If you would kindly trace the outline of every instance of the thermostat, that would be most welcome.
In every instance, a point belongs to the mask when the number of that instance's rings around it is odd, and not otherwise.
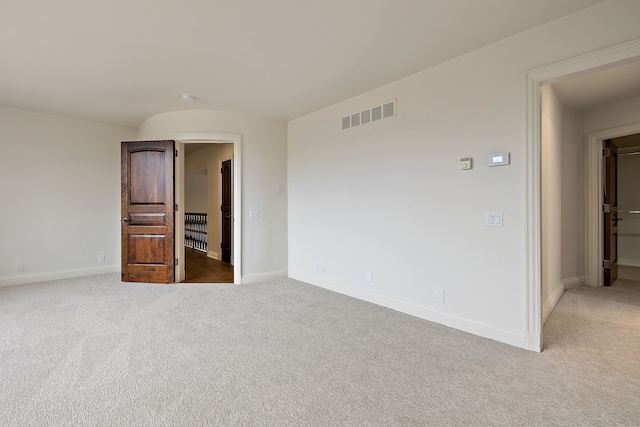
[[[493,154],[489,154],[487,157],[487,166],[491,167],[495,166],[499,166],[506,165],[510,164],[510,153],[497,153]]]
[[[460,169],[465,170],[473,169],[472,168],[472,158],[461,158],[460,161]]]

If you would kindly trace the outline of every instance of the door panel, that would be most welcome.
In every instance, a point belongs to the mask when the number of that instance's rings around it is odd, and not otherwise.
[[[172,283],[174,279],[174,161],[174,141],[142,141],[140,142],[123,142],[121,146],[121,201],[122,235],[121,239],[122,249],[122,280],[126,282]]]
[[[617,180],[617,170],[618,150],[616,145],[610,140],[605,140],[604,161],[604,205],[603,209],[604,251],[603,263],[604,273],[604,286],[610,286],[616,280],[618,275],[617,244],[618,227]]]
[[[231,252],[232,215],[231,210],[232,203],[231,198],[231,160],[222,161],[222,168],[221,172],[222,176],[222,204],[221,209],[222,213],[221,250],[221,259],[225,262],[230,262]]]

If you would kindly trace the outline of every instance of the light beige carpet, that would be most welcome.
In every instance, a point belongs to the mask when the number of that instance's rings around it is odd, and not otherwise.
[[[117,274],[0,288],[0,426],[90,425],[191,426],[201,425],[236,426],[381,426],[546,425],[583,426],[640,425],[640,289],[635,281],[605,289],[579,288],[566,291],[545,327],[545,350],[541,355],[484,339],[289,279],[253,285],[232,286],[122,284]]]

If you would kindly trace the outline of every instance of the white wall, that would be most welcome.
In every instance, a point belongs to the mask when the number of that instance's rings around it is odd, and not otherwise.
[[[185,173],[185,212],[202,213],[206,213],[208,208],[208,177],[206,174],[196,173]]]
[[[563,106],[552,86],[542,86],[541,91],[542,118],[541,125],[541,253],[543,267],[541,276],[542,286],[543,320],[549,315],[564,290],[562,281],[563,205],[563,190],[562,180],[563,152]]]
[[[627,125],[636,123],[640,123],[640,98],[635,98],[630,100],[593,109],[585,113],[585,132],[590,133]]]
[[[584,114],[564,107],[563,112],[563,130],[561,175],[562,197],[562,209],[561,275],[565,288],[575,286],[586,283],[585,247],[586,207],[585,167],[586,163],[586,137],[584,131]]]
[[[286,123],[280,121],[231,112],[199,110],[172,112],[157,115],[147,119],[139,129],[138,139],[171,139],[175,134],[193,132],[242,133],[242,205],[244,210],[241,214],[242,222],[242,273],[243,279],[259,278],[286,273],[287,269],[287,167],[286,160],[287,130]],[[260,215],[258,220],[249,220],[249,210],[258,210]]]
[[[557,95],[552,85],[541,87],[541,221],[542,297],[543,322],[547,319],[566,288],[578,286],[586,282],[585,261],[585,142],[583,114],[565,107]]]
[[[514,345],[524,346],[524,196],[525,74],[528,70],[640,37],[640,29],[635,18],[640,15],[640,2],[610,1],[532,30],[290,122],[288,152],[289,214],[289,273],[292,277]],[[398,118],[342,132],[340,128],[340,117],[397,98]],[[511,152],[511,165],[489,168],[484,165],[486,154],[504,151]],[[503,212],[503,228],[485,227],[486,212]],[[460,157],[473,157],[475,165],[472,171],[461,171],[457,165]],[[445,303],[435,302],[436,288],[445,290]],[[373,283],[366,280],[368,270],[373,272]]]
[[[0,107],[0,144],[2,148],[0,159],[0,199],[2,203],[0,226],[0,285],[31,282],[80,275],[120,271],[120,141],[135,139],[136,132],[131,129]],[[24,272],[18,272],[16,266],[24,261]],[[98,263],[98,255],[105,255],[105,263]]]

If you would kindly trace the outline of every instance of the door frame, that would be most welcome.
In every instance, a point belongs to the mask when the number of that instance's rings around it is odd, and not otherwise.
[[[523,332],[524,348],[538,352],[542,351],[542,306],[541,295],[542,291],[541,234],[541,187],[541,99],[540,86],[547,84],[551,84],[564,79],[626,63],[634,62],[640,58],[640,39],[639,39],[528,71],[525,75],[525,152],[526,158],[524,174],[524,222],[525,226],[524,241],[524,277],[525,285],[523,303],[524,330]]]
[[[603,169],[602,144],[604,140],[640,133],[640,123],[627,125],[590,133],[587,135],[586,160],[586,197],[586,261],[587,285],[597,287],[603,286],[604,280],[602,265],[604,243],[603,228],[603,214],[602,210],[603,196],[601,189],[603,188]]]
[[[181,276],[184,271],[185,254],[183,241],[184,223],[184,144],[190,144],[201,143],[205,144],[220,143],[233,144],[233,159],[232,163],[233,175],[232,185],[233,189],[233,242],[233,258],[234,284],[242,284],[241,229],[241,148],[242,138],[241,134],[212,132],[190,132],[186,133],[176,133],[172,137],[176,142],[176,148],[179,154],[176,164],[176,201],[178,208],[176,215],[176,252],[180,268],[176,268],[176,284],[185,279]]]

